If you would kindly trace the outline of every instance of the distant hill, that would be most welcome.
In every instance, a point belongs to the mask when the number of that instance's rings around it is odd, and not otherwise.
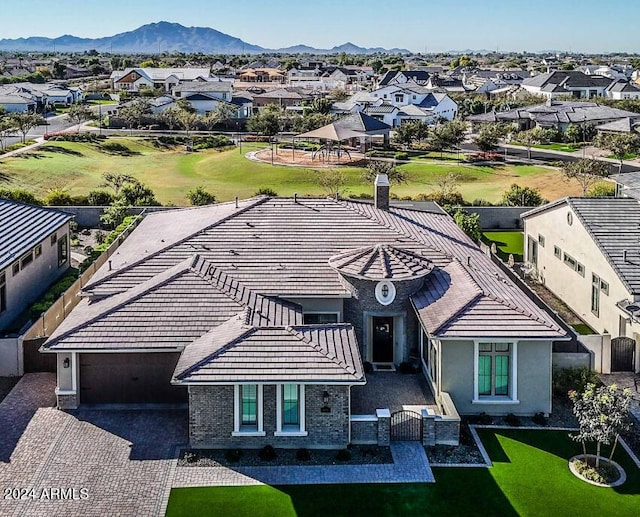
[[[80,38],[70,35],[66,35],[56,38],[32,37],[13,39],[0,39],[0,50],[9,51],[42,51],[81,52],[93,49],[104,52],[125,53],[149,53],[172,52],[223,54],[239,54],[248,53],[255,54],[267,52],[292,53],[334,53],[369,54],[377,52],[386,53],[411,53],[405,49],[396,49],[386,50],[381,48],[369,49],[348,43],[328,49],[318,49],[305,45],[301,45],[280,49],[269,49],[249,43],[211,28],[199,27],[186,27],[177,23],[161,22],[144,25],[132,31],[117,34],[113,36],[95,39],[87,38]]]

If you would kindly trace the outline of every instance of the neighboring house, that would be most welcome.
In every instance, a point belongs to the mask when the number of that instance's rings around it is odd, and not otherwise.
[[[640,115],[633,117],[628,117],[617,120],[616,121],[603,124],[596,127],[596,131],[599,133],[611,133],[615,134],[626,133],[640,133]]]
[[[139,92],[142,88],[156,88],[161,89],[166,92],[170,92],[178,85],[182,83],[196,81],[206,81],[211,77],[210,68],[128,68],[124,70],[116,70],[111,73],[110,78],[114,90],[121,91]]]
[[[549,99],[568,96],[587,99],[605,95],[606,90],[613,80],[603,76],[588,75],[579,71],[554,71],[527,78],[522,81],[522,87],[529,92],[533,94],[543,96]]]
[[[313,100],[314,96],[309,93],[305,90],[293,87],[291,88],[281,88],[253,95],[253,106],[254,112],[259,110],[265,106],[272,104],[285,109],[300,111],[304,110],[304,104]]]
[[[195,94],[204,94],[213,98],[217,98],[223,101],[230,102],[233,94],[233,84],[229,81],[195,81],[183,83],[173,88],[172,93],[176,98],[180,98]]]
[[[446,76],[431,75],[425,86],[427,88],[431,90],[443,90],[448,93],[464,93],[469,90],[463,83],[462,79]]]
[[[525,257],[542,283],[565,303],[590,327],[599,333],[608,334],[612,337],[610,355],[610,371],[640,371],[640,257],[638,245],[640,241],[640,202],[632,198],[566,198],[524,213]]]
[[[450,397],[460,413],[515,414],[528,415],[551,412],[551,362],[553,341],[568,339],[567,332],[525,294],[458,228],[452,218],[439,209],[429,212],[389,207],[389,184],[385,175],[376,179],[375,204],[335,199],[261,198],[149,215],[83,289],[84,298],[43,345],[42,352],[57,354],[58,373],[57,400],[60,408],[74,408],[82,404],[188,402],[190,442],[193,447],[299,447],[344,448],[351,440],[353,398],[360,395],[367,380],[364,363],[377,370],[392,370],[405,362],[419,363],[437,401]]]
[[[50,285],[70,268],[69,244],[69,223],[73,216],[63,212],[0,199],[0,331],[4,330],[47,289]]]
[[[640,99],[640,86],[634,83],[625,80],[623,81],[615,81],[607,88],[605,93],[606,97],[616,100]]]
[[[273,83],[282,84],[286,82],[287,77],[285,71],[275,68],[249,68],[244,70],[236,76],[237,81],[244,83]]]
[[[522,130],[529,129],[535,127],[554,128],[564,132],[570,124],[581,126],[588,124],[594,126],[616,121],[630,117],[640,117],[639,114],[590,102],[566,101],[554,101],[550,99],[542,104],[498,112],[493,111],[489,113],[469,116],[467,119],[475,125],[489,123],[510,123]]]
[[[406,70],[404,71],[389,71],[381,76],[377,83],[377,88],[393,84],[405,84],[411,82],[420,85],[426,85],[430,76],[429,72],[421,70]]]
[[[3,113],[19,113],[34,112],[36,109],[37,103],[31,99],[31,98],[16,94],[10,95],[0,95],[0,105],[3,109]]]
[[[632,172],[614,175],[608,178],[616,183],[616,197],[631,197],[640,200],[640,171]],[[637,123],[640,127],[640,118]]]

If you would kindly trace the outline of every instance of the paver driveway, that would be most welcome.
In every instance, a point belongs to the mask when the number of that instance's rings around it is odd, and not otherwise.
[[[178,410],[123,411],[81,410],[67,413],[54,408],[55,374],[29,374],[22,379],[0,406],[0,515],[85,516],[129,516],[162,515],[175,465],[174,454],[176,445],[187,442],[187,412]],[[14,495],[22,495],[15,491],[5,494],[8,489],[29,490],[22,500],[13,500]],[[56,495],[55,489],[65,490]]]

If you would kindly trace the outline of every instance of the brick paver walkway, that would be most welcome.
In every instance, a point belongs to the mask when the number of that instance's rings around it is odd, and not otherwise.
[[[185,410],[101,410],[83,409],[71,412],[54,409],[55,374],[29,374],[24,376],[0,406],[0,516],[163,516],[171,487],[262,484],[375,483],[410,482],[433,482],[434,478],[422,446],[416,442],[395,442],[391,449],[395,464],[282,467],[207,468],[177,467],[177,450],[187,442],[187,414]],[[4,489],[18,489],[8,500],[3,497]],[[23,499],[11,499],[13,495],[24,495]]]

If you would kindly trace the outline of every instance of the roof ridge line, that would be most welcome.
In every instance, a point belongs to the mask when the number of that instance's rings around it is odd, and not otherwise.
[[[154,252],[112,272],[93,283],[90,282],[80,291],[84,293],[86,288],[92,289],[117,276],[121,273],[129,270],[179,245],[184,243],[195,236],[211,229],[265,202],[270,198],[267,197],[261,197],[243,208],[239,208],[234,212],[199,230]]]
[[[489,294],[485,293],[486,297],[492,300],[533,320],[544,325],[546,327],[553,330],[558,330],[550,323],[548,323],[534,314],[511,303],[505,300],[494,295]]]

